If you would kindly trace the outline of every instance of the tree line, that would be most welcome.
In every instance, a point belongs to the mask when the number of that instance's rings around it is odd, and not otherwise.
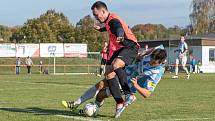
[[[22,26],[9,27],[0,25],[0,42],[25,43],[84,43],[88,44],[89,51],[99,51],[103,46],[103,42],[108,41],[108,37],[106,33],[101,33],[93,29],[94,24],[99,24],[95,22],[94,18],[88,15],[79,20],[76,24],[71,24],[68,19],[63,13],[57,12],[54,10],[49,10],[37,18],[27,20]],[[192,13],[190,15],[191,20],[191,24],[184,28],[177,26],[172,27],[168,28],[160,24],[140,24],[136,25],[131,28],[134,33],[139,41],[148,40],[154,40],[166,38],[176,38],[182,35],[202,34],[210,32],[215,32],[215,4],[214,0],[193,0],[191,5],[192,9]]]
[[[191,12],[190,17],[192,28],[192,32],[193,34],[210,33],[215,33],[215,0],[192,0],[191,9],[192,7],[192,14]]]

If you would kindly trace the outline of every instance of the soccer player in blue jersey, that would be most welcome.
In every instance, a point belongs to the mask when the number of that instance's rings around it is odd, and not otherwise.
[[[144,54],[140,61],[132,65],[127,66],[126,68],[127,78],[132,94],[125,99],[123,108],[119,111],[119,113],[115,115],[115,118],[118,118],[126,107],[130,104],[134,102],[136,98],[133,93],[137,91],[145,98],[150,96],[150,95],[154,90],[156,86],[159,82],[164,72],[164,63],[166,59],[167,55],[165,50],[164,50],[163,46],[159,46],[155,48],[150,50]],[[70,102],[62,101],[62,103],[65,107],[70,108],[76,108],[81,104],[87,100],[90,99],[96,95],[97,95],[96,100],[97,101],[95,101],[98,106],[102,106],[103,102],[104,102],[104,98],[109,97],[111,94],[108,87],[107,86],[107,82],[104,80],[102,80],[94,86],[92,87],[84,93],[81,97],[74,101]]]
[[[178,74],[179,68],[178,69],[179,64],[181,64],[183,69],[186,73],[187,74],[186,78],[189,79],[190,75],[188,70],[186,66],[187,60],[188,45],[187,44],[185,41],[185,37],[183,36],[181,36],[179,46],[178,44],[178,49],[173,52],[177,52],[177,55],[175,69],[175,76],[171,77],[174,79],[177,79],[178,78]]]
[[[167,55],[165,50],[160,48],[159,49],[155,49],[152,53],[146,56],[139,62],[135,64],[127,66],[126,68],[127,78],[130,89],[132,93],[128,99],[124,99],[127,100],[123,103],[125,104],[124,107],[121,112],[130,104],[134,102],[136,98],[134,95],[134,93],[138,92],[145,98],[149,97],[151,94],[155,89],[155,88],[160,81],[164,73],[165,69],[165,62]],[[107,87],[106,90],[100,91],[96,99],[96,103],[99,105],[101,105],[103,101],[103,99],[110,96],[109,90]],[[99,103],[100,101],[101,103],[101,104]]]

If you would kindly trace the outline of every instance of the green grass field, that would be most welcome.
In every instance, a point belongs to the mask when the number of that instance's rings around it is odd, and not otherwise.
[[[136,102],[128,107],[123,113],[119,119],[114,119],[113,117],[115,108],[115,104],[112,98],[106,99],[104,104],[99,114],[96,118],[89,118],[73,113],[61,106],[61,100],[75,99],[93,84],[100,79],[94,75],[81,75],[64,76],[42,75],[0,75],[0,121],[60,121],[83,120],[99,121],[104,120],[116,120],[129,121],[133,120],[150,121],[215,121],[215,74],[201,74],[191,75],[190,81],[183,78],[172,80],[170,74],[166,74],[150,98],[144,99],[138,94],[136,94],[137,98]]]

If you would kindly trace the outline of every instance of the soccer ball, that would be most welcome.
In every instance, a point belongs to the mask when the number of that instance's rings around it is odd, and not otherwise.
[[[96,116],[97,115],[99,111],[99,106],[98,108],[97,104],[93,103],[89,103],[85,105],[83,109],[84,114],[89,117]]]

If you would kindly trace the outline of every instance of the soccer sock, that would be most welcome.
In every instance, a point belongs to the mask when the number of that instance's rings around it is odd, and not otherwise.
[[[127,76],[125,70],[122,69],[122,68],[118,68],[115,70],[113,71],[115,72],[119,79],[119,81],[123,91],[124,91],[125,94],[130,94],[131,93],[130,89],[128,85]]]
[[[113,78],[108,80],[107,80],[110,91],[117,104],[123,103],[124,101],[121,95],[119,84],[117,80],[115,79],[117,78]]]
[[[175,69],[175,75],[178,75],[178,66],[176,66]]]
[[[102,75],[103,68],[100,68],[100,70],[99,74]]]
[[[188,69],[185,67],[182,68],[185,70],[186,74],[189,74]]]
[[[99,91],[96,87],[95,85],[93,86],[89,89],[81,96],[75,101],[74,102],[75,105],[79,105],[86,101],[87,100],[91,99],[92,98],[96,95],[97,95]]]

